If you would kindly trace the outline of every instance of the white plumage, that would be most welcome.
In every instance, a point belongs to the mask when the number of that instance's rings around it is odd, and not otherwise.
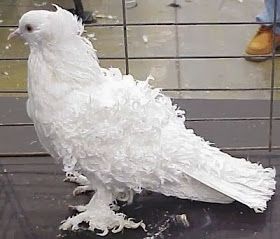
[[[184,112],[173,105],[170,99],[162,94],[159,89],[152,89],[147,81],[136,81],[131,75],[123,76],[119,70],[114,68],[108,69],[100,68],[93,48],[90,42],[81,36],[84,28],[75,16],[57,6],[57,12],[41,11],[31,11],[23,15],[19,23],[19,28],[10,36],[19,35],[29,43],[30,53],[28,64],[28,94],[27,111],[34,124],[41,143],[54,158],[62,160],[66,171],[70,172],[78,168],[87,176],[88,182],[96,191],[88,205],[76,207],[81,213],[67,220],[61,225],[61,229],[77,229],[80,222],[88,221],[90,230],[101,229],[104,236],[110,230],[117,232],[125,228],[145,227],[142,222],[136,223],[121,213],[117,213],[116,198],[131,202],[133,194],[145,189],[181,198],[218,203],[229,203],[236,200],[259,212],[263,212],[275,189],[275,170],[270,168],[265,169],[260,165],[251,163],[243,159],[234,158],[214,147],[195,134],[192,129],[186,129],[184,123]]]

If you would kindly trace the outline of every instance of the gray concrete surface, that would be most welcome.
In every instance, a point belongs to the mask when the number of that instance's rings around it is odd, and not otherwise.
[[[157,57],[229,55],[243,55],[246,45],[258,27],[257,25],[239,25],[199,26],[128,26],[128,48],[130,57]],[[152,84],[158,87],[168,88],[261,88],[270,86],[271,64],[270,60],[260,63],[247,62],[243,59],[221,59],[144,60],[130,60],[130,72],[138,79],[144,79],[151,73],[156,79]],[[254,21],[255,16],[263,6],[263,0],[247,0],[243,1],[235,0],[176,0],[181,8],[173,8],[168,6],[173,0],[138,0],[138,6],[127,10],[127,23],[168,22],[221,22]],[[87,27],[85,36],[89,36],[98,52],[99,57],[124,57],[123,32],[122,27]],[[32,9],[45,9],[50,8],[50,1],[38,0],[0,0],[0,25],[10,25],[16,24],[21,15],[25,12]],[[26,89],[26,61],[0,61],[0,89]],[[93,11],[99,16],[98,23],[122,23],[122,17],[121,0],[83,0],[86,9]],[[222,92],[205,92],[187,92],[175,93],[169,92],[171,96],[182,98],[245,99],[269,99],[270,91]],[[19,40],[8,42],[6,40],[7,36],[12,29],[0,27],[0,58],[15,57],[28,57],[28,48]],[[124,60],[103,60],[100,65],[107,66],[119,67],[124,71]],[[279,78],[280,66],[277,59],[276,70],[276,87],[280,84]],[[67,7],[71,7],[72,1],[55,0],[55,3],[61,4]],[[112,20],[103,17],[108,15],[113,16]],[[148,42],[144,42],[143,36],[147,36]],[[92,38],[92,33],[96,34]],[[278,93],[275,98],[279,98]]]

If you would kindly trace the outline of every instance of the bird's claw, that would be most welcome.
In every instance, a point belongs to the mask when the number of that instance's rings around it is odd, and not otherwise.
[[[88,179],[84,176],[81,174],[77,172],[68,172],[67,171],[66,176],[63,181],[65,182],[69,182],[74,183],[81,185],[89,185],[90,183]]]
[[[67,206],[72,210],[79,212],[83,212],[87,210],[87,207],[83,205],[78,205],[76,206],[72,205]]]
[[[93,191],[92,187],[89,185],[82,185],[84,186],[79,186],[74,189],[73,192],[73,196],[76,196],[81,194],[84,193],[91,191]]]

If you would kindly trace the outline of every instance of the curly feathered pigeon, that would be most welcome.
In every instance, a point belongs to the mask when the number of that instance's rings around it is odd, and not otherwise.
[[[275,189],[275,170],[270,168],[264,169],[261,165],[251,163],[243,159],[235,158],[210,145],[190,129],[186,129],[184,123],[184,112],[173,105],[170,99],[162,94],[159,89],[152,89],[147,81],[137,81],[130,75],[122,75],[118,69],[104,69],[99,66],[94,49],[89,41],[81,36],[83,29],[81,22],[70,13],[56,6],[57,11],[30,11],[23,15],[19,22],[19,27],[8,38],[19,35],[28,42],[30,49],[28,64],[28,97],[27,108],[28,114],[33,121],[40,141],[47,151],[55,158],[63,161],[66,171],[70,171],[78,167],[87,178],[88,187],[95,189],[95,193],[87,205],[75,207],[81,212],[77,215],[69,218],[61,225],[61,229],[77,229],[82,221],[89,222],[89,230],[101,229],[104,236],[110,230],[117,232],[125,228],[145,227],[143,222],[138,223],[117,212],[116,198],[131,202],[134,193],[138,193],[145,189],[171,196],[187,199],[219,203],[229,203],[236,200],[259,212],[263,212]]]

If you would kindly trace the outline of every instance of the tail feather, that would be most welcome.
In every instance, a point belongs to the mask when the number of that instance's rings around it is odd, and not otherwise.
[[[200,167],[196,170],[187,170],[186,172],[189,176],[214,189],[244,204],[258,212],[263,212],[267,206],[267,201],[269,201],[274,193],[276,185],[275,177],[276,171],[272,168],[263,168],[263,166],[259,164],[253,163],[241,158],[234,158],[227,154],[222,152],[215,148],[208,145],[208,147],[204,147],[204,151],[207,148],[210,152],[216,163],[209,165],[207,163],[205,168]],[[212,170],[211,165],[215,166],[219,165],[218,170]],[[199,162],[203,163],[203,160]]]

